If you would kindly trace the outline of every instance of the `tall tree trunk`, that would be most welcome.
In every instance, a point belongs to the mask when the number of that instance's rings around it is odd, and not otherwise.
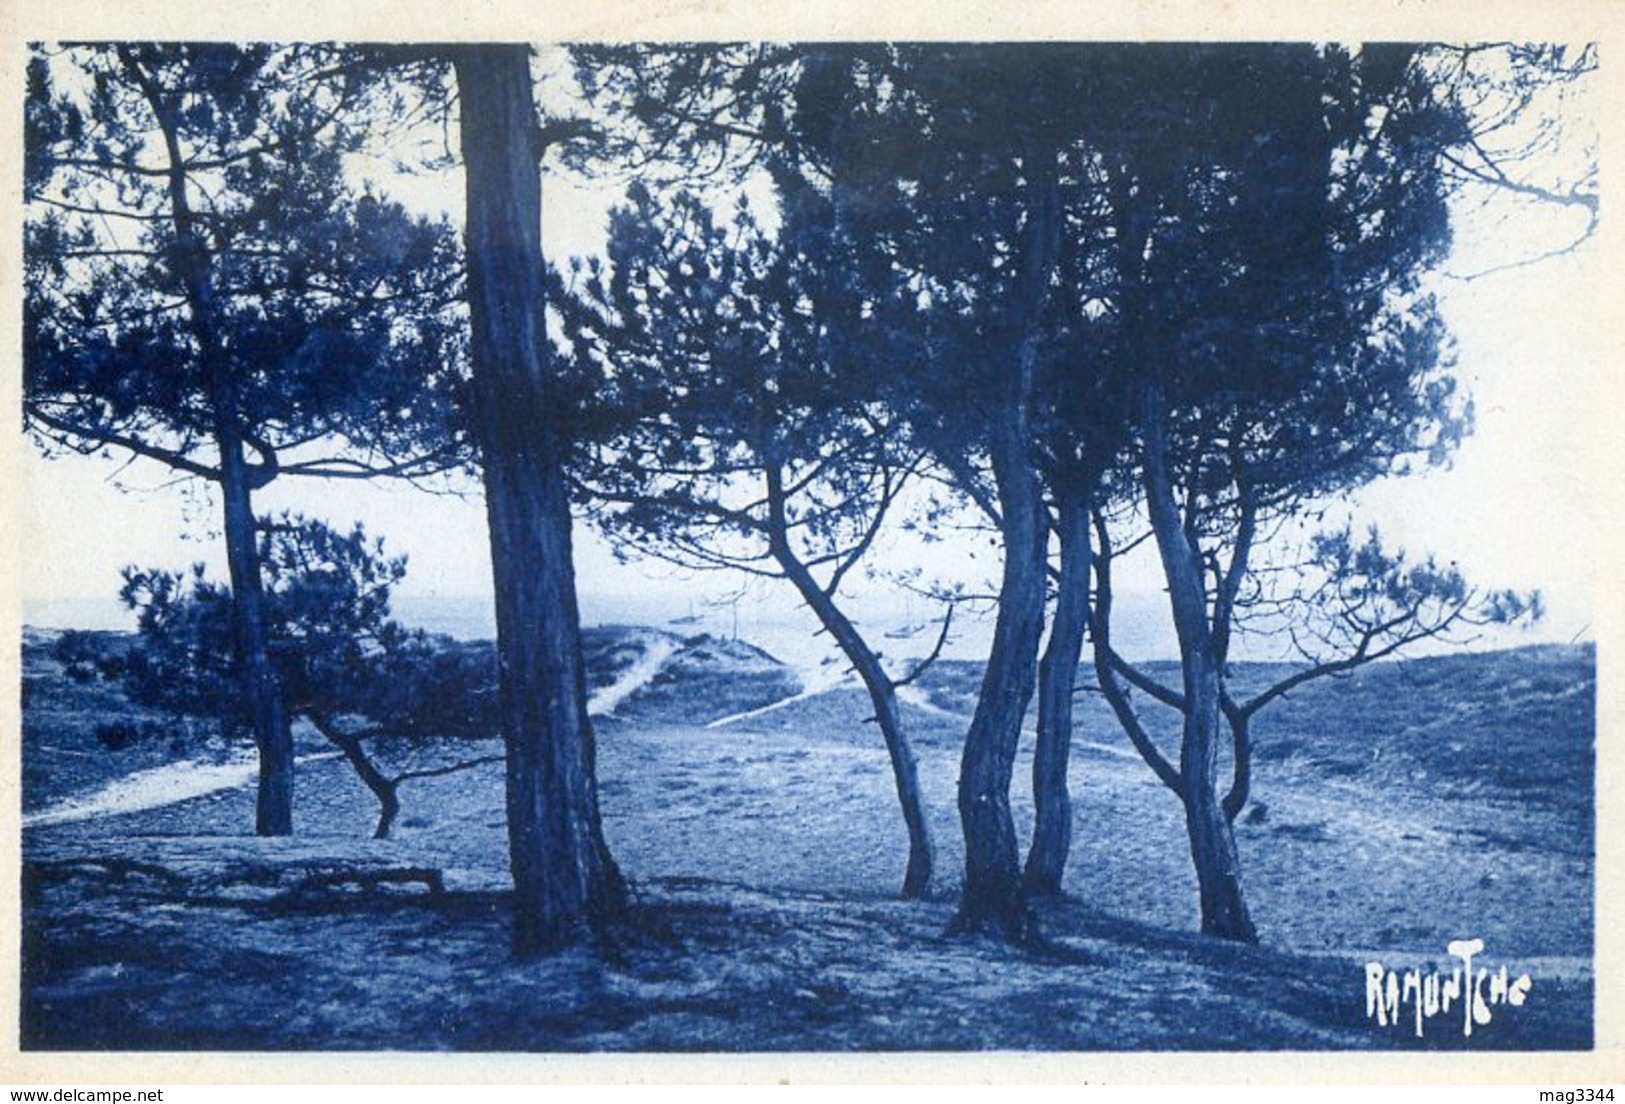
[[[1045,601],[1046,519],[1038,477],[1029,459],[1025,420],[1016,410],[1004,411],[991,450],[995,480],[1000,498],[1004,559],[993,642],[962,757],[957,799],[965,840],[965,879],[961,907],[952,930],[987,933],[1018,941],[1033,935],[1033,919],[1022,885],[1018,846],[1009,800],[1013,763],[1024,717],[1033,691]]]
[[[1039,355],[1039,325],[1050,291],[1063,223],[1058,184],[1058,155],[1051,137],[1036,130],[1023,135],[1021,154],[1028,203],[1020,275],[1007,308],[1016,351],[1015,374],[997,391],[987,443],[999,504],[1004,556],[994,636],[977,703],[962,754],[957,800],[965,842],[965,878],[961,906],[950,930],[992,934],[1018,941],[1035,936],[1034,919],[1022,885],[1019,850],[1009,800],[1014,758],[1024,717],[1033,692],[1044,615],[1048,525],[1040,476],[1033,459],[1031,408]]]
[[[514,951],[526,956],[584,939],[625,904],[625,886],[602,838],[572,558],[571,519],[563,467],[568,447],[559,415],[564,401],[549,373],[541,237],[541,184],[528,48],[522,44],[457,47],[454,58],[461,103],[461,142],[466,174],[466,230],[476,431],[482,457],[496,600],[500,696],[506,751],[507,816],[515,897]]]
[[[292,834],[293,740],[281,689],[270,659],[252,492],[271,478],[274,456],[266,455],[267,466],[258,473],[251,472],[244,456],[244,437],[236,376],[217,328],[217,312],[207,247],[202,239],[188,193],[186,160],[180,144],[176,102],[161,89],[131,47],[121,46],[118,55],[147,100],[158,123],[167,159],[164,177],[176,239],[174,266],[181,280],[200,366],[207,381],[215,441],[219,452],[218,480],[222,491],[224,532],[231,589],[234,643],[244,702],[249,713],[259,761],[255,832],[263,837]]]
[[[1166,402],[1159,385],[1148,382],[1142,394],[1144,448],[1143,481],[1151,523],[1164,570],[1180,651],[1185,703],[1180,760],[1180,775],[1190,848],[1198,878],[1203,932],[1228,939],[1253,942],[1257,937],[1242,894],[1239,863],[1232,826],[1221,805],[1216,786],[1216,759],[1221,720],[1221,665],[1206,608],[1206,592],[1200,551],[1185,529],[1174,495],[1166,445]]]
[[[909,853],[902,889],[904,899],[922,898],[928,890],[934,861],[934,851],[919,789],[917,761],[902,727],[895,686],[874,651],[789,545],[780,468],[771,462],[767,467],[770,546],[778,564],[851,663],[865,685],[886,744],[909,841]]]
[[[1180,764],[1189,843],[1198,878],[1203,932],[1236,941],[1256,942],[1257,936],[1242,894],[1239,859],[1230,817],[1226,815],[1217,792],[1215,772],[1216,750],[1221,724],[1218,702],[1219,672],[1201,653],[1186,658],[1185,692],[1190,706],[1184,721]]]
[[[1072,811],[1067,777],[1072,733],[1074,687],[1089,613],[1089,586],[1091,571],[1090,520],[1087,496],[1069,488],[1056,491],[1060,560],[1057,601],[1047,648],[1039,666],[1037,736],[1033,765],[1034,831],[1024,872],[1025,887],[1030,896],[1060,897],[1063,877],[1071,841]]]

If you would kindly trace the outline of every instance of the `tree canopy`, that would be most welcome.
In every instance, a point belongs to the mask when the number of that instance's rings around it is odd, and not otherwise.
[[[430,475],[454,462],[452,405],[463,363],[456,310],[462,268],[449,224],[411,217],[400,205],[359,190],[344,171],[344,157],[364,141],[364,120],[348,114],[359,96],[352,77],[330,74],[335,58],[325,49],[181,45],[169,47],[70,47],[31,59],[27,147],[25,413],[30,429],[49,443],[82,451],[116,448],[158,461],[184,474],[220,479],[216,422],[227,383],[235,422],[254,455],[252,482],[260,486],[281,475],[351,477]],[[197,337],[199,325],[215,336],[206,349]]]

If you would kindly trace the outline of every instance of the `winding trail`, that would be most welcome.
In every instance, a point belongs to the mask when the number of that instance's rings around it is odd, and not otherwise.
[[[257,756],[244,752],[218,763],[189,760],[136,771],[87,793],[68,797],[46,808],[22,815],[23,828],[42,827],[149,810],[252,784],[258,774]],[[631,695],[650,682],[677,647],[668,636],[648,632],[636,638],[644,653],[623,671],[617,681],[597,691],[589,698],[588,711],[591,716],[608,716]],[[299,765],[342,757],[340,751],[303,755],[294,761]]]
[[[967,724],[971,721],[969,715],[950,710],[938,705],[932,701],[928,693],[916,685],[897,687],[896,695],[899,702],[935,716]]]

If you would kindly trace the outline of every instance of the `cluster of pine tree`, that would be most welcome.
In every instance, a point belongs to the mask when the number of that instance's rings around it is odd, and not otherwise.
[[[124,44],[35,48],[27,109],[25,423],[45,449],[140,456],[216,488],[229,580],[131,571],[126,584],[171,691],[203,672],[259,748],[258,832],[293,831],[291,716],[303,713],[341,746],[392,818],[397,784],[370,764],[333,693],[383,665],[425,662],[388,618],[388,591],[404,569],[361,533],[255,514],[254,496],[274,479],[479,479],[488,514],[498,630],[496,698],[480,716],[503,734],[518,952],[547,950],[601,932],[627,905],[627,889],[601,833],[571,544],[573,510],[638,552],[787,580],[844,652],[873,700],[908,830],[907,897],[930,886],[934,853],[896,692],[919,672],[889,671],[846,607],[841,586],[891,526],[925,529],[973,515],[1002,551],[992,646],[964,747],[958,797],[966,859],[956,928],[1020,941],[1036,937],[1031,900],[1059,892],[1073,824],[1065,775],[1083,659],[1132,741],[1184,809],[1207,933],[1254,940],[1231,824],[1248,800],[1249,720],[1287,690],[1463,626],[1538,613],[1533,596],[1476,590],[1455,571],[1346,531],[1320,534],[1289,573],[1267,543],[1331,496],[1449,454],[1471,423],[1428,277],[1449,249],[1452,198],[1482,186],[1596,215],[1595,179],[1542,180],[1527,153],[1555,142],[1549,106],[1595,66],[1594,51],[1539,46],[1125,45],[598,46],[572,48],[573,70],[540,90],[527,46]],[[1142,537],[1156,546],[1179,644],[1179,685],[1162,686],[1112,648],[1112,561]],[[600,255],[549,268],[541,236],[543,165],[631,183]],[[359,160],[410,149],[413,127],[441,127],[458,139],[405,169],[463,174],[461,221],[421,218],[360,181]],[[1246,701],[1233,698],[1226,674],[1236,634],[1261,623],[1302,626],[1303,669]],[[1023,863],[1009,801],[1017,743],[1037,695],[1033,847]],[[437,707],[450,724],[469,713],[454,678],[419,701],[379,700],[374,713],[402,725]],[[1130,692],[1178,711],[1178,752],[1160,749]],[[538,102],[574,105],[543,120]]]

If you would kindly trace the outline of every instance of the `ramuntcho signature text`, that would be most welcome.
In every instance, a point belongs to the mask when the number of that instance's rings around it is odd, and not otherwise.
[[[1492,1020],[1492,1009],[1503,1005],[1522,1006],[1533,983],[1526,973],[1510,979],[1507,965],[1493,970],[1475,961],[1486,947],[1482,939],[1452,940],[1445,950],[1457,961],[1447,974],[1435,969],[1410,968],[1401,973],[1375,960],[1365,966],[1367,1016],[1382,1027],[1396,1027],[1405,1021],[1413,1022],[1415,1035],[1422,1038],[1426,1023],[1437,1016],[1458,1016],[1465,1037],[1471,1037],[1476,1026],[1487,1026]]]

